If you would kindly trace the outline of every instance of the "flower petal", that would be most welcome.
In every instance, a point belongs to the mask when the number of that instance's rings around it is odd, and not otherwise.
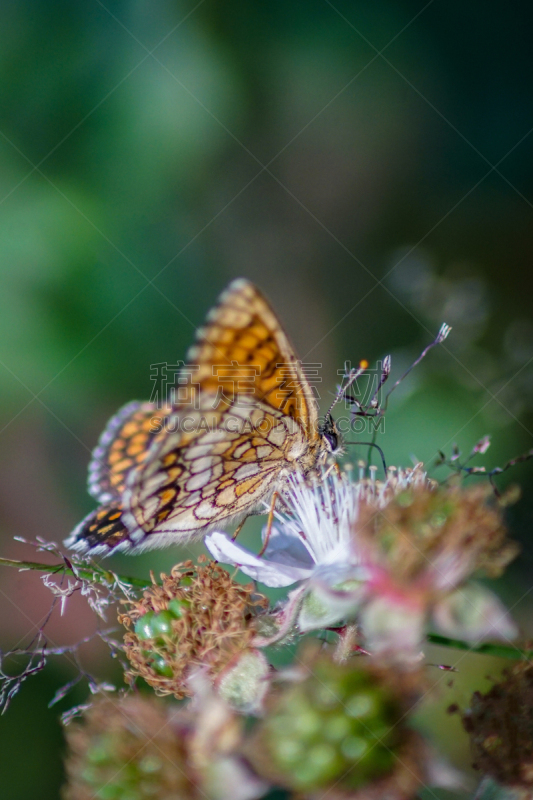
[[[473,641],[485,639],[494,639],[513,640],[518,634],[518,630],[509,613],[495,594],[480,584],[472,582],[459,588],[442,600],[434,609],[433,617],[440,631],[444,634]]]
[[[310,568],[297,567],[264,558],[260,558],[255,554],[237,544],[226,534],[219,532],[213,532],[205,537],[205,545],[215,559],[224,563],[239,567],[245,574],[269,587],[284,587],[309,577],[311,573]]]
[[[296,536],[292,530],[286,527],[272,526],[268,543],[264,555],[266,559],[278,563],[305,569],[312,569],[314,566],[314,561],[309,551],[305,546],[300,537]],[[263,542],[266,535],[267,527],[266,525],[262,533]]]

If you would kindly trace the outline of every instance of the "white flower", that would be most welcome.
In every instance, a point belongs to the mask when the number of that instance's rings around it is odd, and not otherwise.
[[[284,587],[300,582],[302,586],[289,594],[289,599],[278,619],[278,638],[298,620],[298,628],[303,631],[326,627],[354,614],[358,607],[364,578],[364,571],[353,546],[352,533],[359,507],[357,485],[335,475],[312,487],[307,484],[303,476],[295,475],[290,478],[285,500],[291,511],[291,515],[275,512],[279,525],[273,526],[263,556],[259,556],[242,547],[224,533],[214,532],[206,537],[205,544],[215,559],[238,567],[247,575],[269,587]]]
[[[362,578],[361,556],[354,546],[353,531],[358,518],[361,502],[365,501],[378,508],[384,507],[395,494],[409,487],[427,483],[425,474],[418,464],[414,469],[402,470],[390,469],[387,482],[375,481],[375,468],[370,468],[371,478],[353,482],[334,473],[315,486],[309,486],[302,475],[295,474],[288,479],[289,486],[285,499],[291,514],[274,512],[280,526],[273,526],[263,557],[258,556],[235,542],[226,533],[214,532],[206,536],[205,543],[212,556],[221,562],[237,566],[247,575],[269,587],[285,587],[300,581],[312,579],[332,586],[350,577]]]
[[[285,499],[292,512],[291,516],[276,511],[275,515],[280,525],[273,525],[264,555],[260,557],[235,542],[225,533],[215,532],[207,535],[205,543],[212,556],[217,560],[237,566],[247,575],[270,587],[285,587],[297,582],[314,578],[331,585],[339,582],[352,575],[359,564],[351,546],[351,532],[358,515],[357,485],[337,476],[325,479],[322,483],[312,487],[308,486],[303,476],[295,475],[289,478],[289,488]],[[266,534],[266,527],[263,531],[263,539]]]
[[[300,588],[289,595],[285,616],[287,625],[298,615],[298,627],[302,631],[325,627],[346,618],[354,617],[363,599],[370,574],[355,543],[354,532],[362,502],[369,502],[377,508],[384,507],[393,495],[407,487],[427,480],[419,465],[411,470],[390,470],[388,480],[384,483],[375,480],[375,468],[371,468],[371,478],[352,482],[347,477],[334,474],[311,487],[302,475],[291,475],[284,499],[290,510],[290,514],[275,512],[278,525],[273,526],[263,556],[257,555],[233,541],[227,534],[218,532],[209,533],[204,542],[215,560],[238,567],[247,575],[269,587],[285,587],[300,582]]]
[[[296,625],[300,632],[326,628],[356,621],[366,646],[375,654],[410,660],[418,658],[428,623],[444,633],[474,641],[485,638],[513,638],[518,633],[506,609],[490,591],[468,581],[479,565],[489,565],[498,574],[513,554],[505,542],[500,513],[487,507],[485,490],[440,487],[428,479],[420,464],[411,469],[390,468],[385,482],[375,480],[375,468],[370,468],[370,478],[364,478],[364,469],[357,482],[334,474],[310,487],[303,476],[291,476],[284,498],[288,513],[276,512],[276,521],[263,555],[254,554],[219,531],[206,536],[206,545],[215,559],[238,567],[247,575],[270,587],[284,587],[299,584],[270,618],[274,626],[255,642],[260,647],[285,637]]]

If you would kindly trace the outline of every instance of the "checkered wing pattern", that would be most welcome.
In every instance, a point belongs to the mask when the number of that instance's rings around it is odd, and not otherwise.
[[[121,544],[124,550],[133,544],[122,518],[122,498],[128,475],[142,464],[147,457],[152,440],[161,427],[169,408],[158,408],[154,403],[134,401],[126,405],[113,416],[105,428],[93,453],[89,467],[88,491],[101,505],[79,524],[65,543],[76,549],[108,552]]]
[[[197,342],[187,353],[189,362],[197,366],[191,377],[191,383],[201,387],[202,393],[217,394],[219,399],[230,404],[240,395],[252,395],[256,401],[263,402],[272,409],[296,420],[309,440],[317,440],[317,412],[315,400],[292,347],[273,311],[258,289],[246,280],[240,279],[233,282],[222,295],[218,304],[208,313],[207,324],[197,331]]]
[[[128,474],[145,460],[151,442],[168,410],[158,409],[155,404],[147,402],[143,403],[134,401],[126,405],[117,412],[108,423],[93,452],[89,468],[88,491],[101,504],[121,499]]]
[[[92,480],[104,505],[80,524],[68,543],[79,549],[149,549],[200,537],[215,525],[237,521],[261,508],[287,473],[313,468],[325,452],[318,430],[317,410],[312,392],[287,338],[266,300],[250,282],[238,279],[229,286],[197,334],[197,341],[188,353],[187,382],[179,387],[176,404],[167,414],[160,431],[146,440],[146,447],[130,454],[127,446],[113,444],[125,434],[113,438],[111,422],[100,446],[108,454],[119,452],[122,457],[116,462],[123,470],[119,481],[117,468]],[[131,410],[127,434],[135,449],[149,417],[148,403]]]

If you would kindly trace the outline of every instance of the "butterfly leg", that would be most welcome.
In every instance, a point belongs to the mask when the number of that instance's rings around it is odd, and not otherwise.
[[[232,540],[235,540],[242,529],[245,523],[249,517],[251,515],[247,515],[239,524],[236,529],[232,536]]]
[[[269,540],[273,523],[275,506],[276,502],[280,496],[278,491],[274,491],[272,496],[270,508],[267,521],[267,528],[264,543],[258,555],[260,557],[263,555],[268,545]]]
[[[324,474],[323,478],[326,479],[333,470],[339,478],[340,476],[341,478],[341,471],[339,466],[337,462],[335,462],[329,466]]]

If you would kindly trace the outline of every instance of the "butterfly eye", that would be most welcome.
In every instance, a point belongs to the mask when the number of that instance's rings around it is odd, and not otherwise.
[[[327,449],[331,452],[335,452],[339,447],[339,437],[333,418],[328,414],[320,428],[320,433],[326,443]]]
[[[328,445],[331,452],[335,452],[339,445],[338,436],[335,431],[329,432],[331,431],[325,431],[323,435]]]

